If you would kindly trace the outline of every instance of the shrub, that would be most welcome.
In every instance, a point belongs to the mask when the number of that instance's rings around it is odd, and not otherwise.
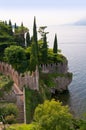
[[[9,123],[7,124],[11,123],[15,123],[18,113],[18,109],[16,105],[11,103],[7,104],[4,104],[4,105],[0,107],[0,116],[2,117],[1,120],[3,123]]]
[[[5,122],[9,124],[12,124],[16,122],[15,116],[12,114],[5,117]]]

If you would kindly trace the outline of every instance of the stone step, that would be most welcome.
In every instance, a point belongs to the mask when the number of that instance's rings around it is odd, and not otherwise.
[[[18,106],[19,112],[17,119],[18,123],[24,123],[24,105],[23,104]]]

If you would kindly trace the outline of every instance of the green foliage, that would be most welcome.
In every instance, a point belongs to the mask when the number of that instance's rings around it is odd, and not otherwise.
[[[33,30],[33,40],[36,45],[36,46],[37,56],[38,54],[38,44],[37,35],[36,22],[36,18],[34,17]]]
[[[17,117],[18,111],[18,110],[17,106],[11,103],[7,104],[5,104],[1,106],[0,107],[0,114],[1,120],[3,123],[7,123],[10,124],[15,123]]]
[[[24,34],[20,33],[19,34],[15,34],[15,41],[17,44],[18,45],[24,47],[25,47],[25,41]]]
[[[31,72],[36,70],[36,66],[38,65],[38,46],[37,35],[36,24],[36,20],[34,16],[33,32],[33,35],[31,48],[30,61],[30,70]]]
[[[26,44],[28,48],[31,44],[30,38],[30,34],[31,33],[27,32],[26,37]]]
[[[14,39],[15,37],[15,42],[17,42],[17,45],[24,47],[25,47],[25,42],[24,33],[28,31],[28,29],[27,28],[23,26],[23,23],[20,24],[22,25],[17,27],[15,28],[15,32]]]
[[[12,37],[13,35],[13,33],[11,20],[9,20],[9,33]]]
[[[61,54],[59,54],[53,53],[53,50],[52,49],[48,49],[48,63],[63,63],[67,61],[66,57]],[[58,49],[58,51],[59,51],[59,50]]]
[[[21,73],[26,71],[28,63],[27,62],[25,50],[21,47],[19,46],[9,46],[11,47],[7,47],[5,50],[5,54],[4,52],[5,58],[4,56],[5,61],[12,65],[15,69],[16,70],[19,72],[21,72]]]
[[[14,115],[12,114],[5,117],[5,122],[9,124],[17,123],[16,122],[16,120]]]
[[[4,52],[5,48],[9,47],[11,45],[15,45],[17,43],[13,42],[5,42],[7,43],[3,42],[1,43],[0,44],[0,61],[1,61],[5,60],[3,59],[4,55]]]
[[[16,117],[17,117],[18,111],[17,106],[11,103],[7,105],[2,109],[4,109],[5,115],[11,115],[12,114]]]
[[[12,30],[12,26],[11,26],[7,24],[7,26],[4,22],[0,22],[0,42],[13,42],[14,39],[12,35],[13,34]]]
[[[71,130],[72,124],[72,116],[69,112],[69,110],[67,106],[62,106],[62,104],[58,101],[53,100],[49,101],[48,100],[43,103],[45,104],[38,105],[38,106],[35,111],[34,117],[34,121],[39,124],[40,128],[39,126],[40,129],[38,130]]]
[[[36,22],[36,18],[34,17],[33,29],[33,33],[32,42],[34,45],[35,57],[37,62],[36,65],[38,65],[38,59],[39,55],[38,44],[37,33]]]
[[[4,86],[4,91],[8,92],[12,89],[13,83],[13,81],[11,80],[6,84]]]
[[[4,53],[4,49],[9,46],[15,43],[13,34],[12,30],[12,26],[8,25],[6,21],[4,22],[0,22],[0,60],[3,60]]]
[[[27,47],[25,50],[26,55],[27,59],[27,60],[31,60],[30,59],[31,47]]]
[[[4,92],[8,92],[12,89],[13,81],[7,76],[0,74],[0,97],[2,97],[4,93]]]
[[[41,36],[42,41],[44,37],[44,35],[45,35],[49,33],[50,32],[45,32],[45,29],[48,27],[46,26],[43,26],[39,27],[38,33],[39,32]]]
[[[42,54],[42,61],[43,63],[47,63],[48,57],[48,45],[47,44],[46,33],[43,38],[43,39],[42,52],[41,50]]]
[[[3,59],[4,53],[4,49],[9,46],[8,45],[7,43],[0,43],[0,60]]]
[[[31,48],[30,61],[30,71],[32,72],[33,70],[33,73],[36,69],[37,64],[38,66],[38,58],[37,53],[36,46],[35,42],[33,42]]]
[[[18,35],[28,31],[28,28],[25,27],[21,25],[22,26],[17,26],[15,29],[15,35]]]
[[[54,75],[46,73],[41,73],[40,76],[40,78],[47,87],[51,88],[55,86],[55,83],[53,79],[54,79]]]
[[[17,29],[17,26],[15,22],[14,27],[14,29]]]
[[[9,25],[6,25],[4,22],[0,21],[0,35],[5,35],[9,34]]]
[[[38,124],[34,123],[28,125],[24,124],[20,125],[19,124],[13,125],[7,128],[6,130],[39,130],[39,128]]]
[[[49,87],[44,83],[44,79],[40,79],[39,86],[39,90],[42,96],[43,100],[49,99],[50,101],[51,97],[51,93]]]
[[[53,53],[57,53],[58,51],[57,39],[57,35],[55,34],[54,44],[53,49]]]
[[[26,104],[26,115],[27,123],[31,122],[33,119],[34,109],[35,111],[36,106],[40,103],[42,103],[42,98],[41,94],[37,91],[35,90],[31,90],[27,88],[25,90],[25,96],[26,102],[25,100]]]
[[[47,130],[42,127],[37,123],[32,123],[28,125],[24,124],[19,125],[21,124],[12,125],[7,127],[6,130]],[[80,120],[76,121],[78,120],[74,119],[74,122],[77,123],[75,127],[74,125],[74,127],[70,129],[66,129],[67,130],[86,130],[86,121]],[[59,129],[61,130],[65,130],[65,128],[64,126],[64,129]],[[58,127],[57,129],[53,129],[55,130],[59,130]],[[51,125],[51,127],[52,127],[52,126]]]

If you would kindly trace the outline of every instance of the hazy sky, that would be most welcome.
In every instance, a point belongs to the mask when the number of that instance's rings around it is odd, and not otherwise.
[[[7,20],[11,19],[13,23],[18,22],[16,23],[21,24],[22,20],[24,24],[24,25],[28,26],[32,26],[33,22],[33,17],[36,16],[37,22],[37,24],[41,26],[42,25],[53,25],[69,23],[74,22],[80,19],[85,18],[86,18],[86,0],[0,0],[0,20]]]

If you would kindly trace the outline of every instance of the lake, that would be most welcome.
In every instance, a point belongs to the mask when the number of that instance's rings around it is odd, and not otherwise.
[[[61,49],[63,54],[67,57],[69,65],[69,71],[73,73],[73,78],[72,82],[69,86],[68,88],[69,90],[69,97],[68,95],[64,95],[66,96],[66,100],[64,99],[69,106],[70,106],[71,110],[77,118],[78,117],[82,117],[86,112],[86,26],[50,26],[46,29],[49,31],[48,38],[49,43],[48,43],[50,47],[53,47],[54,36],[56,32],[57,34],[57,36],[59,49]]]

